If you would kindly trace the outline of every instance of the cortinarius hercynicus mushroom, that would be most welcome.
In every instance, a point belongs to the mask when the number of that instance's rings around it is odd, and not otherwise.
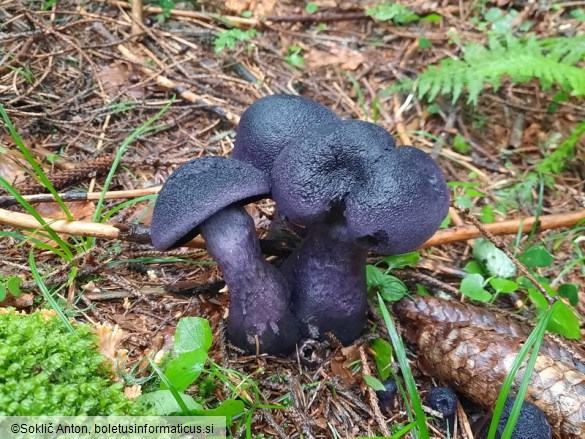
[[[450,388],[437,386],[439,387],[432,387],[427,397],[427,403],[430,408],[437,411],[443,415],[443,429],[452,435],[454,430],[455,417],[458,399],[454,392]]]
[[[258,341],[261,352],[284,353],[292,350],[300,332],[305,336],[321,339],[329,331],[343,343],[350,343],[362,332],[366,319],[365,261],[368,250],[386,254],[400,253],[414,249],[432,235],[447,213],[448,201],[446,185],[438,168],[429,156],[413,147],[396,148],[393,138],[381,127],[362,121],[343,121],[331,110],[311,100],[297,96],[277,95],[258,100],[243,115],[238,128],[232,159],[202,158],[180,167],[165,184],[155,207],[151,231],[154,247],[163,250],[180,245],[199,233],[205,238],[209,252],[218,262],[231,293],[228,333],[233,343],[254,353]],[[306,226],[308,235],[279,271],[267,263],[261,255],[251,219],[244,212],[240,205],[272,193],[278,210],[291,221]]]
[[[527,401],[524,401],[515,427],[511,435],[511,439],[552,439],[552,430],[544,413],[534,404]],[[503,435],[507,423],[509,418],[515,401],[515,397],[507,397],[498,425],[495,436],[496,439],[500,439]],[[476,437],[483,439],[487,438],[491,421],[491,417],[490,420],[484,424],[480,432],[476,434]]]
[[[280,212],[293,222],[307,226],[308,236],[281,267],[292,287],[293,311],[299,322],[301,335],[320,339],[329,331],[343,343],[350,343],[360,335],[366,322],[366,294],[365,263],[368,250],[388,255],[411,251],[431,237],[447,214],[449,203],[447,187],[438,166],[425,152],[409,146],[395,148],[392,138],[381,128],[365,122],[347,121],[321,126],[281,152],[275,160],[272,170],[272,195]]]
[[[287,353],[293,349],[298,339],[296,322],[290,311],[290,287],[279,271],[265,260],[260,251],[253,220],[241,206],[269,195],[270,187],[267,175],[246,163],[219,157],[205,157],[188,162],[178,168],[164,184],[156,202],[151,223],[151,237],[154,247],[159,250],[167,250],[181,245],[199,234],[205,239],[208,252],[218,263],[230,292],[229,316],[227,323],[228,336],[233,343],[243,349],[252,352]]]
[[[230,157],[249,163],[270,175],[274,161],[283,149],[290,147],[294,148],[298,140],[303,138],[320,126],[339,122],[340,118],[328,108],[312,100],[299,96],[282,94],[268,96],[258,100],[243,113],[239,123],[233,151]]]

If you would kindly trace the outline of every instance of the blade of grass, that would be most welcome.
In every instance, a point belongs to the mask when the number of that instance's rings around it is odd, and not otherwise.
[[[6,125],[17,146],[27,161],[37,174],[32,176],[40,183],[54,196],[55,200],[61,208],[70,222],[73,218],[65,204],[38,163],[30,153],[17,132],[3,106],[0,104],[0,114]]]
[[[45,299],[52,307],[63,322],[66,327],[71,333],[75,333],[75,331],[68,319],[63,312],[63,311],[52,295],[48,290],[41,277],[36,265],[34,257],[34,251],[32,248],[29,253],[29,263],[34,279]]]
[[[530,350],[533,349],[532,355],[527,365],[509,418],[502,439],[510,439],[512,433],[517,421],[530,381],[539,350],[543,340],[547,325],[551,318],[556,306],[561,302],[555,302],[539,322],[530,335],[518,353],[513,363],[501,389],[494,411],[487,438],[494,439],[506,400],[508,397],[516,376]],[[505,432],[509,432],[507,436]]]
[[[159,112],[139,127],[127,138],[124,141],[117,152],[112,165],[106,179],[93,216],[93,222],[101,222],[101,216],[106,195],[106,193],[116,172],[122,158],[129,146],[140,136],[149,131],[150,126],[162,116],[175,101],[176,97],[173,97]]]
[[[165,376],[163,371],[149,358],[150,365],[155,371],[158,375],[160,379],[164,382],[168,389],[169,390],[179,406],[184,416],[187,416],[191,413],[177,390],[173,385],[169,379]]]
[[[0,237],[9,237],[21,240],[24,242],[17,244],[18,247],[28,241],[32,242],[38,248],[52,252],[61,258],[67,261],[67,256],[54,247],[46,243],[36,239],[31,236],[26,236],[16,232],[12,232],[0,231]],[[46,239],[49,239],[48,234]],[[41,234],[40,234],[40,236],[46,236]]]
[[[423,410],[422,405],[408,361],[403,343],[390,316],[382,297],[378,294],[378,300],[380,311],[387,328],[395,354],[400,366],[401,372],[403,376],[405,385],[410,396],[412,407],[416,416],[416,420],[410,420],[417,422],[421,439],[430,439],[430,434],[426,424],[426,417]],[[413,435],[417,431],[413,429]]]

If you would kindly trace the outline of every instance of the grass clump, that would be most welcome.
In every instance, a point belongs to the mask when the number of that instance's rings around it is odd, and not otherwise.
[[[68,331],[61,320],[54,317],[54,311],[38,311],[28,315],[19,314],[13,310],[0,310],[0,415],[5,416],[61,415],[66,416],[84,415],[95,416],[138,414],[133,402],[124,397],[122,384],[112,381],[112,372],[105,362],[105,358],[96,350],[97,340],[89,325],[81,324],[75,325],[73,334]]]

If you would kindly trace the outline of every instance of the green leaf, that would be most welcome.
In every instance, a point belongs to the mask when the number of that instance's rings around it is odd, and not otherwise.
[[[20,285],[23,281],[23,279],[17,276],[11,276],[13,277],[9,277],[6,283],[6,287],[11,294],[15,297],[19,297],[21,294]]]
[[[368,289],[368,291],[376,290],[387,302],[395,302],[401,299],[409,293],[405,284],[396,277],[382,273],[377,267],[370,265],[366,265],[366,278]]]
[[[453,140],[453,148],[457,152],[461,154],[466,154],[470,152],[471,151],[471,147],[466,141],[464,137],[459,134],[457,134]],[[483,194],[480,195],[483,196]]]
[[[198,317],[184,317],[178,322],[175,334],[175,339],[174,352],[178,355],[202,349],[207,352],[211,346],[212,342],[212,332],[209,323],[206,319]]]
[[[563,284],[558,287],[558,294],[562,297],[568,299],[572,306],[577,306],[579,301],[578,292],[578,284]]]
[[[469,261],[471,262],[467,263],[463,269],[466,273],[471,274],[477,274],[484,275],[485,271],[479,262],[475,261]]]
[[[307,14],[312,14],[317,12],[319,8],[317,4],[313,2],[309,2],[306,6],[305,8],[305,12],[309,13]]]
[[[208,357],[206,349],[198,349],[196,350],[181,354],[169,363],[165,371],[165,375],[173,386],[179,391],[182,391],[189,387],[199,376],[204,367]],[[162,389],[168,389],[167,385],[162,381],[160,387]]]
[[[527,291],[528,291],[529,297],[535,306],[537,310],[537,318],[542,316],[547,311],[548,307],[548,302],[544,295],[535,289],[530,287]]]
[[[492,295],[487,291],[483,288],[484,284],[484,278],[479,274],[470,274],[462,280],[460,288],[461,292],[468,297],[474,300],[481,302],[487,302],[492,299]]]
[[[379,338],[375,339],[371,345],[374,355],[375,361],[377,366],[378,372],[382,380],[386,380],[390,376],[391,370],[390,368],[392,355],[392,348],[390,344],[384,339]]]
[[[231,425],[231,419],[243,413],[245,409],[244,403],[239,400],[230,399],[224,401],[217,407],[213,409],[204,409],[206,410],[198,409],[194,410],[191,414],[201,416],[225,416],[227,421],[227,426]]]
[[[477,239],[473,249],[473,256],[485,269],[489,276],[495,276],[503,278],[508,278],[514,276],[516,273],[516,268],[513,262],[508,258],[504,252],[500,250],[490,241],[483,239]]]
[[[579,8],[578,8],[570,11],[570,16],[575,19],[582,22],[585,21],[585,12],[583,9]]]
[[[144,394],[138,397],[137,402],[148,405],[153,407],[157,415],[162,416],[166,416],[183,412],[169,390],[158,390],[153,392]],[[203,407],[190,396],[185,394],[180,394],[180,396],[189,410],[201,410]]]
[[[492,287],[498,293],[510,293],[517,290],[520,286],[515,282],[507,279],[499,278],[493,278],[488,281]]]
[[[413,267],[417,265],[420,259],[420,253],[416,252],[410,252],[403,254],[395,255],[384,258],[385,263],[388,265],[388,271],[407,266],[411,266]]]
[[[422,37],[419,37],[418,42],[418,47],[421,49],[427,49],[432,47],[432,44],[430,40],[426,38]]]
[[[442,19],[441,15],[434,13],[432,13],[425,16],[420,20],[424,22],[436,23],[440,23]]]
[[[0,283],[0,302],[4,301],[6,297],[7,293],[6,287],[5,284]]]
[[[370,375],[364,375],[363,378],[367,385],[376,391],[384,391],[386,390],[383,384],[376,378]]]
[[[579,321],[575,315],[574,310],[562,302],[557,302],[559,303],[555,308],[552,317],[548,324],[547,329],[552,332],[563,336],[569,339],[580,339],[581,335]]]
[[[553,263],[553,258],[546,248],[541,244],[540,244],[525,251],[520,255],[519,260],[521,262],[525,265],[530,268],[541,267],[547,267]]]
[[[490,205],[484,205],[481,210],[481,220],[484,224],[493,223],[494,223],[496,219],[495,216],[493,207]]]

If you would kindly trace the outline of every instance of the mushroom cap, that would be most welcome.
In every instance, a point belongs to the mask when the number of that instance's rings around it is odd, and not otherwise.
[[[456,411],[458,398],[450,388],[446,387],[432,387],[429,392],[427,399],[428,406],[444,415],[445,419],[454,417]]]
[[[263,198],[270,193],[270,183],[266,175],[249,164],[223,157],[203,157],[188,162],[177,168],[164,184],[155,203],[151,224],[151,238],[153,246],[158,250],[162,251],[177,247],[187,242],[199,234],[198,226],[207,219],[224,208],[235,203],[244,204]]]
[[[551,439],[552,435],[551,427],[542,411],[535,405],[527,401],[524,401],[515,427],[511,436],[512,439]],[[507,422],[509,418],[514,404],[515,398],[509,396],[506,400],[499,422],[496,435],[497,438],[502,437]]]
[[[355,242],[370,250],[386,254],[402,253],[414,249],[431,237],[447,214],[449,205],[448,190],[440,170],[430,156],[420,150],[409,146],[394,148],[394,142],[391,136],[381,128],[366,122],[347,121],[333,125],[321,126],[296,147],[283,150],[274,163],[272,175],[272,193],[280,211],[293,222],[308,225],[322,221],[330,215],[344,215],[349,233]]]
[[[387,379],[382,382],[385,389],[384,391],[377,391],[375,392],[378,399],[378,404],[380,409],[383,414],[388,415],[392,414],[394,410],[395,406],[395,402],[396,396],[398,392],[398,387],[394,379]]]
[[[264,97],[252,104],[243,114],[238,125],[234,148],[231,157],[251,164],[266,173],[270,173],[275,159],[282,150],[291,146],[294,147],[299,140],[322,125],[340,122],[340,118],[330,109],[312,100],[300,96],[281,94]]]

